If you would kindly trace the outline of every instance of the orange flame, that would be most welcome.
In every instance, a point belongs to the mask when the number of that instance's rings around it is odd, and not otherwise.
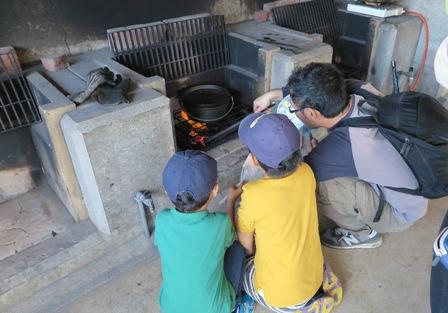
[[[207,123],[197,122],[189,118],[188,114],[184,111],[181,111],[180,115],[183,119],[189,123],[193,129],[201,129],[206,130],[207,128]],[[190,131],[190,136],[192,136],[191,133]],[[196,134],[197,136],[197,133]]]
[[[191,137],[191,142],[194,146],[199,144],[205,146],[205,143],[206,137],[200,134],[201,131],[207,130],[207,124],[205,123],[195,121],[191,119],[185,111],[180,111],[180,116],[186,121],[187,121],[191,128],[189,132],[189,136]]]

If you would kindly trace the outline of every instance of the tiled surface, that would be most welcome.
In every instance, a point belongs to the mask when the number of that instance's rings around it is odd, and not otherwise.
[[[401,233],[386,235],[384,244],[379,249],[343,251],[324,249],[326,258],[342,281],[344,286],[344,298],[342,304],[333,312],[338,313],[381,313],[385,312],[404,313],[414,312],[429,313],[429,278],[431,259],[431,249],[432,243],[448,206],[448,198],[431,202],[431,208],[426,216],[410,229]],[[158,300],[158,293],[161,280],[159,258],[141,265],[104,285],[85,297],[79,299],[69,306],[58,313],[125,313],[129,312],[138,313],[159,313]],[[255,313],[269,313],[267,310],[257,306]]]
[[[75,222],[64,206],[50,187],[45,182],[43,184],[29,192],[17,198],[11,200],[0,205],[0,261],[8,257],[55,235],[64,231],[70,225]]]

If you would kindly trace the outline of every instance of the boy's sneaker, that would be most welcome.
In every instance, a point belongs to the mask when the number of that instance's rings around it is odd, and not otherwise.
[[[374,230],[369,228],[364,229],[360,231],[351,231],[340,227],[336,227],[327,230],[321,233],[321,240],[322,244],[330,248],[343,249],[370,248],[375,248],[379,247],[383,243],[381,235]]]
[[[245,294],[241,297],[241,299],[235,311],[233,312],[238,313],[253,313],[254,311],[255,306],[255,302],[249,295]]]

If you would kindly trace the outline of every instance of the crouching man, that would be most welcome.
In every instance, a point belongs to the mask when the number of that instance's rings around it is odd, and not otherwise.
[[[254,110],[261,111],[268,106],[273,99],[289,94],[293,102],[290,112],[294,112],[306,126],[313,128],[323,127],[329,130],[329,135],[318,144],[304,160],[312,167],[318,181],[317,198],[319,211],[334,221],[339,226],[327,230],[321,234],[322,243],[328,247],[343,249],[379,247],[382,243],[381,233],[401,231],[409,227],[426,214],[428,201],[423,197],[400,192],[386,187],[414,189],[419,186],[416,178],[399,153],[381,133],[375,128],[336,127],[339,122],[348,118],[368,115],[372,108],[363,97],[350,92],[359,88],[367,89],[372,93],[380,94],[371,85],[358,81],[345,81],[340,73],[330,64],[311,63],[293,73],[284,89],[270,92],[262,96],[254,102]],[[352,89],[352,84],[359,85]]]

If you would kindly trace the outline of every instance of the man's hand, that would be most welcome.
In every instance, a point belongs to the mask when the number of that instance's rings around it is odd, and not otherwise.
[[[268,109],[270,105],[273,101],[280,100],[281,100],[283,95],[281,89],[274,89],[260,96],[254,100],[253,105],[253,111],[256,112],[263,112],[271,113],[271,109]]]

